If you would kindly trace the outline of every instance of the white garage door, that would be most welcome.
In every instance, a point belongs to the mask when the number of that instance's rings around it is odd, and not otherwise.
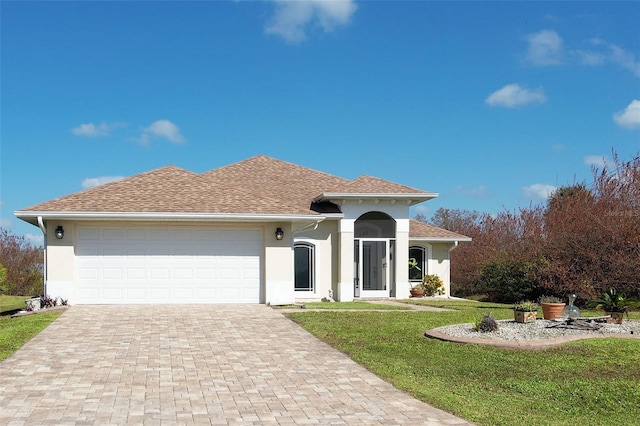
[[[203,228],[182,226],[168,227],[134,226],[130,227],[79,227],[76,244],[76,265],[77,302],[81,304],[226,303],[260,303],[260,280],[261,232],[257,229]]]

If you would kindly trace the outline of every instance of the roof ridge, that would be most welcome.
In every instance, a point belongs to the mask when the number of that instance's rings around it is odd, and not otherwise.
[[[253,161],[262,159],[282,164],[285,164],[291,167],[298,169],[303,169],[327,176],[336,179],[340,179],[346,182],[350,181],[349,179],[339,176],[331,174],[327,172],[313,168],[301,165],[291,162],[263,154],[258,154],[253,156],[246,159],[212,169],[202,173],[203,175],[212,172],[226,168],[237,166],[244,163],[249,164]]]

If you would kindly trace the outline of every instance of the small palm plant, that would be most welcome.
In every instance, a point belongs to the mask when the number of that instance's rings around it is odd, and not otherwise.
[[[624,293],[620,292],[615,288],[609,288],[597,299],[589,303],[588,306],[594,308],[603,310],[607,313],[612,314],[619,314],[615,316],[620,318],[620,322],[623,315],[626,314],[628,319],[628,311],[630,307],[637,306],[638,302],[634,299],[627,298]]]

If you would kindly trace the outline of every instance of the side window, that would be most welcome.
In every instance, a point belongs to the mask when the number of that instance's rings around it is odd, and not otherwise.
[[[294,243],[294,261],[295,283],[295,291],[314,291],[315,287],[315,249],[312,244],[300,242],[302,243]]]
[[[409,281],[421,281],[426,273],[425,252],[425,247],[413,246],[409,248]]]

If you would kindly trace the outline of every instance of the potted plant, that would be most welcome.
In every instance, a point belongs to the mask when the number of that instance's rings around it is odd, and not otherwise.
[[[522,301],[515,305],[513,309],[514,311],[514,321],[521,323],[531,323],[535,321],[537,316],[537,312],[538,306],[536,303],[529,301]]]
[[[423,282],[422,282],[415,284],[410,290],[411,297],[424,297],[425,292],[425,288]]]
[[[616,288],[611,288],[606,291],[597,299],[588,304],[589,306],[598,309],[604,310],[606,314],[610,315],[608,322],[619,324],[623,323],[623,318],[626,313],[628,318],[628,308],[635,305],[636,301],[632,299],[627,299],[624,293],[619,293]]]
[[[539,301],[542,309],[543,315],[544,320],[552,320],[558,318],[562,316],[562,312],[566,304],[559,299],[559,298],[555,296],[546,295],[541,297]]]

